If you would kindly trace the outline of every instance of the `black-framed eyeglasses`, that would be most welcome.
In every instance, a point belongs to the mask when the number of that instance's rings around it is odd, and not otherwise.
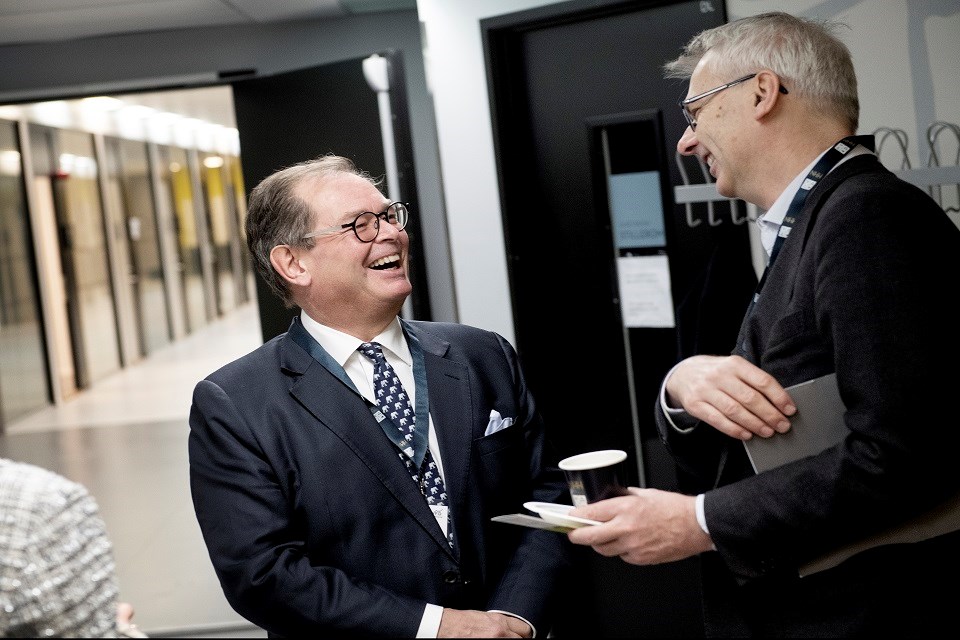
[[[365,243],[374,241],[379,233],[381,220],[393,225],[399,231],[404,229],[409,219],[408,203],[393,202],[382,212],[378,213],[368,212],[361,212],[352,222],[317,230],[307,234],[302,239],[308,239],[341,232],[347,229],[352,229],[358,240]]]
[[[752,73],[729,82],[697,95],[679,101],[679,105],[684,117],[692,131],[696,131],[697,122],[695,117],[687,108],[688,105],[747,81],[757,76],[757,73]],[[781,83],[779,91],[784,94],[789,94],[788,90]]]

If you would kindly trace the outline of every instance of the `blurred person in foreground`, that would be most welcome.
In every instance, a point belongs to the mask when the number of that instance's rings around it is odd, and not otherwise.
[[[588,505],[571,513],[605,522],[569,533],[569,540],[634,564],[664,563],[700,554],[706,634],[718,637],[928,636],[956,626],[954,608],[959,596],[960,536],[956,531],[915,543],[882,545],[859,553],[832,568],[799,577],[798,568],[818,556],[902,523],[949,500],[960,488],[955,458],[960,445],[960,428],[949,400],[960,386],[960,331],[947,299],[955,292],[960,231],[924,191],[897,178],[877,160],[872,136],[855,136],[859,114],[856,77],[848,48],[835,36],[835,24],[771,12],[733,22],[695,35],[679,58],[665,65],[669,77],[689,78],[689,89],[681,105],[688,124],[676,148],[706,163],[721,195],[751,202],[765,211],[759,221],[761,240],[770,260],[730,356],[699,355],[682,360],[666,375],[655,410],[659,434],[681,468],[699,482],[698,496],[631,487],[631,495]],[[847,431],[843,441],[816,454],[756,475],[744,451],[743,440],[778,437],[788,430],[796,409],[786,387],[835,372]]]
[[[118,590],[112,546],[95,500],[83,486],[46,469],[0,457],[0,637],[146,637],[131,621],[134,612],[131,604],[117,601]]]
[[[561,534],[489,522],[491,517],[519,510],[525,501],[561,501],[568,490],[549,450],[545,430],[511,344],[495,333],[457,324],[401,320],[398,314],[412,290],[407,271],[409,248],[407,205],[386,199],[373,179],[345,158],[330,155],[285,168],[262,181],[249,195],[247,241],[261,275],[288,306],[301,309],[288,331],[207,377],[196,386],[190,420],[189,452],[192,495],[202,532],[227,599],[238,612],[273,635],[310,635],[417,637],[545,637],[550,630],[550,605],[572,547]]]

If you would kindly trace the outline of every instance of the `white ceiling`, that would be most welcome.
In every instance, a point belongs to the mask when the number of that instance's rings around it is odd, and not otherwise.
[[[302,19],[319,19],[344,17],[352,14],[416,8],[416,0],[0,0],[0,46],[33,43],[47,43],[82,38],[196,27],[261,24]],[[144,105],[155,109],[230,127],[235,127],[231,89],[227,86],[205,88],[115,95],[129,105]],[[22,104],[14,108],[0,106],[0,116],[18,117],[29,108]],[[68,101],[71,108],[76,107],[78,101]],[[33,116],[27,112],[26,117],[33,120]]]
[[[0,45],[58,41],[78,38],[184,28],[268,23],[292,20],[341,17],[353,14],[415,7],[415,0],[0,0]]]

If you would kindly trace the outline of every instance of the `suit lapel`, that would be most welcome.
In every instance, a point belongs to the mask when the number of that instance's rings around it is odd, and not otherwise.
[[[332,431],[381,482],[384,486],[434,540],[449,552],[450,548],[420,491],[400,460],[396,448],[387,438],[371,414],[362,398],[297,345],[288,335],[285,339],[281,355],[282,368],[292,375],[290,394],[318,420],[321,426]]]
[[[469,372],[463,364],[453,361],[448,357],[449,343],[417,329],[413,323],[405,323],[407,330],[418,339],[423,348],[430,402],[430,411],[440,450],[446,488],[454,525],[462,527],[468,522],[469,514],[465,508],[473,438],[473,400],[470,391]]]

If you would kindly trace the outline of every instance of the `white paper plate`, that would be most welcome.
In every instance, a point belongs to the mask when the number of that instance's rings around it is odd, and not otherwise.
[[[538,514],[544,521],[561,526],[578,527],[602,524],[598,521],[567,515],[574,507],[571,505],[541,502],[527,502],[523,504],[525,508]]]

